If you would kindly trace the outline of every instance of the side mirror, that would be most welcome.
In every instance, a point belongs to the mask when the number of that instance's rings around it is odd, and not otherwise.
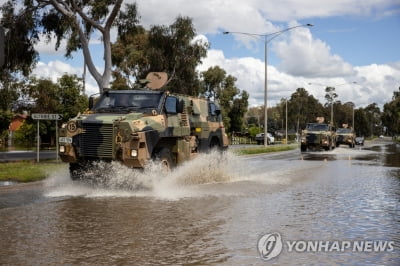
[[[184,100],[180,99],[182,100],[178,100],[177,105],[177,112],[179,113],[183,113],[184,111],[184,104],[185,106]]]

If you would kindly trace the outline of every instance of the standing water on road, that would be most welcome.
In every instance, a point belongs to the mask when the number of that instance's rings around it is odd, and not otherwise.
[[[98,265],[121,264],[176,264],[261,265],[269,262],[281,265],[288,264],[375,264],[400,265],[400,146],[379,144],[367,149],[337,148],[333,151],[302,153],[296,151],[254,156],[236,156],[229,153],[222,160],[218,153],[204,155],[179,167],[170,173],[163,173],[156,163],[144,171],[131,170],[116,164],[98,166],[95,175],[102,177],[100,182],[95,184],[70,181],[66,165],[43,182],[28,186],[15,186],[0,189],[0,264],[94,264]],[[279,236],[281,248],[274,241],[265,246],[263,240],[271,240],[273,236]],[[382,250],[372,250],[376,244],[382,244]]]

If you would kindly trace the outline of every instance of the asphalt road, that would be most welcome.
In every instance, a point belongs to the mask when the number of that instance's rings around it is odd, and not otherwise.
[[[60,164],[44,181],[0,187],[0,265],[180,265],[184,264],[211,265],[400,265],[400,214],[399,210],[400,166],[400,145],[379,139],[353,149],[343,146],[330,151],[308,152],[301,153],[299,149],[279,153],[239,156],[229,152],[222,159],[219,153],[204,154],[167,174],[155,164],[145,171],[129,169],[118,164],[107,165],[99,164],[98,171],[89,171],[87,175],[97,177],[98,183],[70,181],[67,164]],[[274,247],[271,260],[265,261],[266,242],[260,241],[279,235],[281,246]]]
[[[37,153],[34,151],[12,151],[10,152],[0,152],[0,162],[7,162],[23,160],[36,160],[37,158]],[[56,151],[40,151],[39,154],[39,160],[57,159],[56,158]]]

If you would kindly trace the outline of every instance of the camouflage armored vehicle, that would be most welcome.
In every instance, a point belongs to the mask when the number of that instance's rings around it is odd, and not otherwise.
[[[302,131],[301,140],[301,152],[307,151],[307,149],[318,150],[322,148],[326,150],[330,150],[334,148],[336,143],[335,138],[335,133],[331,125],[323,123],[308,123],[305,130]]]
[[[341,143],[342,144],[348,145],[350,148],[354,148],[355,146],[355,136],[354,131],[350,128],[338,128],[336,131],[336,147],[339,147]]]
[[[151,73],[147,76],[148,83],[143,89],[123,90],[107,90],[94,102],[94,98],[89,98],[89,110],[73,118],[62,126],[59,133],[59,154],[62,161],[70,163],[71,179],[81,178],[85,170],[95,161],[118,161],[131,168],[144,168],[149,160],[160,160],[165,168],[169,169],[174,166],[192,158],[200,152],[208,151],[212,148],[226,149],[228,145],[228,140],[221,117],[220,107],[214,102],[207,99],[174,94],[159,90],[166,81],[166,73]]]

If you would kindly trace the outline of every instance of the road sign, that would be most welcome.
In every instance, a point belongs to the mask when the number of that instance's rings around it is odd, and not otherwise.
[[[62,115],[60,114],[41,114],[35,113],[31,115],[32,117],[32,119],[37,120],[60,120],[62,119]]]

